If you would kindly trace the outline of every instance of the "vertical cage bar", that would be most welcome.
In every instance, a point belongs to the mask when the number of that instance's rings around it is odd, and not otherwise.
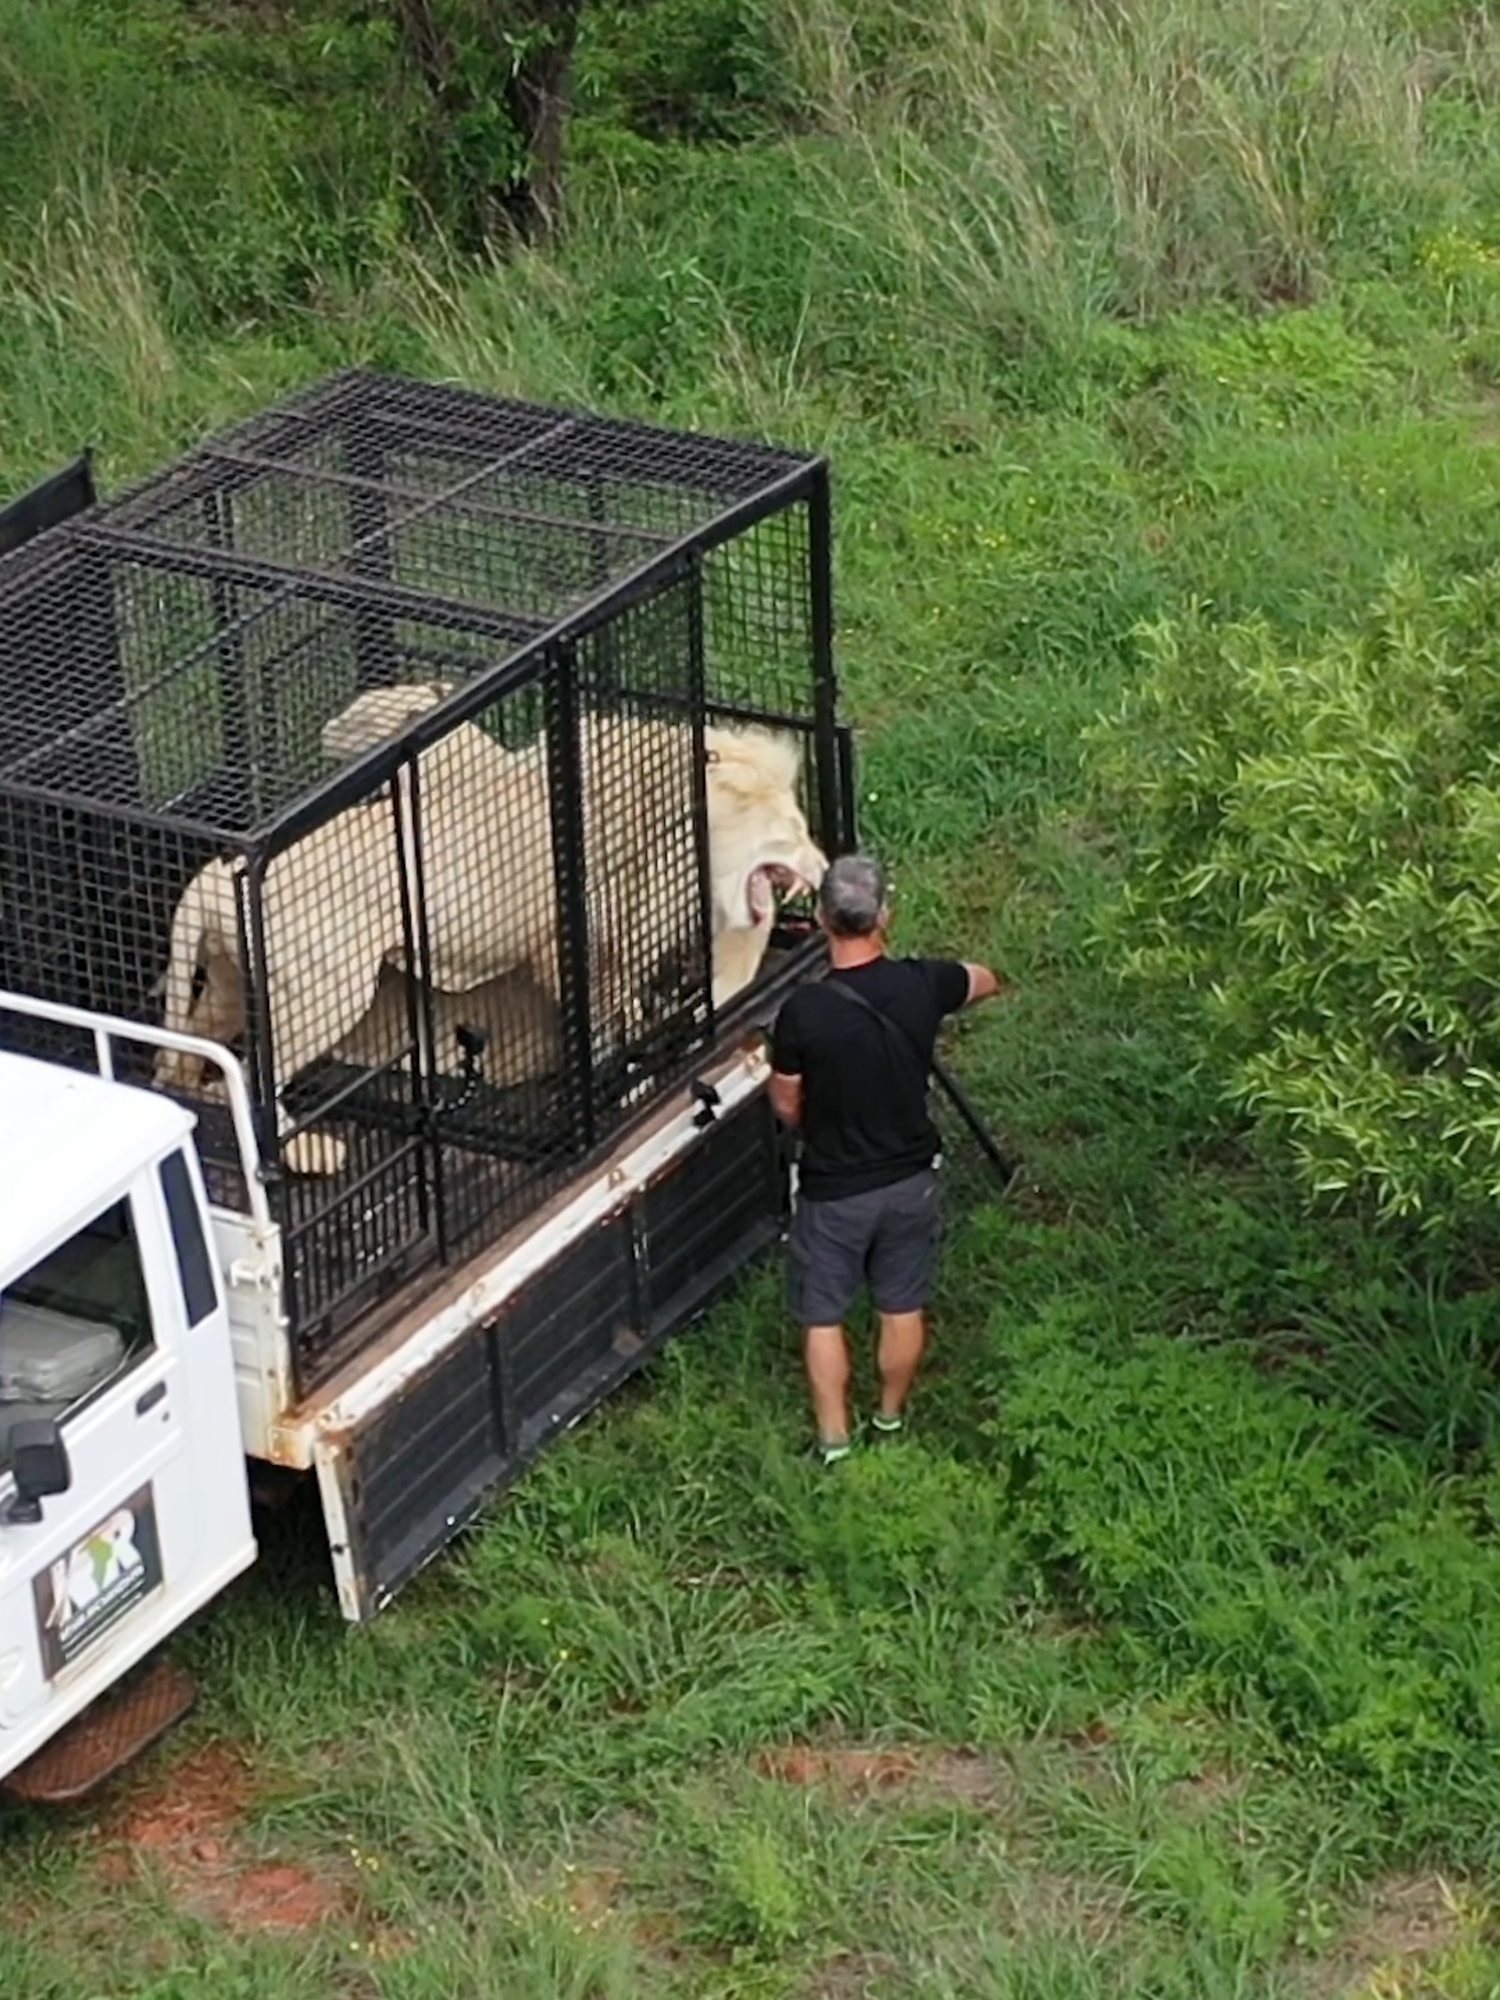
[[[589,536],[591,588],[596,592],[605,588],[609,579],[610,563],[607,530],[608,517],[603,477],[596,471],[589,475],[587,481],[588,516],[592,526]]]
[[[701,550],[694,550],[687,573],[688,601],[688,699],[693,751],[692,764],[692,804],[698,883],[698,950],[705,985],[707,1037],[711,1042],[715,1026],[712,951],[713,930],[712,869],[709,842],[706,730],[707,703],[704,582],[704,564]]]
[[[385,454],[372,427],[357,420],[346,423],[343,434],[344,454],[350,475],[369,484],[348,488],[348,513],[351,573],[379,584],[392,581],[391,517],[385,497]],[[360,607],[354,614],[354,649],[356,685],[361,692],[381,684],[387,673],[386,663],[395,657],[394,621],[372,604]]]
[[[832,544],[830,474],[825,460],[811,469],[808,491],[808,529],[810,630],[813,672],[814,738],[816,744],[819,829],[825,848],[834,855],[852,845],[853,831],[841,825],[837,736],[837,690],[833,653]]]
[[[587,867],[583,802],[584,783],[577,650],[568,640],[551,648],[546,676],[546,749],[559,925],[558,960],[569,1067],[578,1111],[579,1136],[585,1149],[593,1146],[597,1130],[591,991],[591,953],[586,871]]]
[[[393,827],[397,843],[399,896],[406,957],[406,1015],[411,1044],[411,1088],[413,1105],[417,1107],[425,1170],[417,1192],[419,1228],[433,1231],[440,1261],[447,1262],[450,1246],[442,1163],[442,1146],[434,1100],[439,1088],[431,1003],[431,945],[426,902],[419,758],[412,752],[391,777]]]
[[[263,765],[268,734],[265,693],[257,670],[253,686],[243,621],[238,617],[229,582],[217,575],[208,586],[216,639],[216,672],[220,690],[221,748],[226,757],[242,759],[249,790],[249,811],[253,821],[258,821],[264,809]],[[226,490],[215,486],[202,502],[208,545],[232,555],[235,546],[232,505]]]
[[[846,724],[838,726],[840,796],[841,802],[841,836],[851,850],[857,848],[859,840],[857,794],[857,755],[852,729]]]
[[[281,1158],[276,1069],[270,1005],[264,900],[265,878],[269,858],[263,848],[256,848],[240,881],[239,910],[243,958],[243,984],[250,1001],[249,1014],[244,1027],[254,1101],[254,1117],[263,1173],[268,1179],[279,1174]]]

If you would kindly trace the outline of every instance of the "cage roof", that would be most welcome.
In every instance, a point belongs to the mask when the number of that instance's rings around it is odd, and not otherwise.
[[[537,530],[598,540],[588,578],[590,591],[631,572],[684,536],[709,528],[727,512],[771,493],[789,477],[817,462],[813,455],[429,384],[367,370],[346,370],[203,442],[93,512],[93,522],[174,545],[215,546],[202,517],[216,492],[239,498],[261,488],[260,532],[246,552],[302,571],[341,566],[387,537],[390,526],[443,514],[505,527],[523,542]],[[342,502],[340,526],[353,526],[352,547],[320,538],[318,499]],[[561,616],[573,601],[553,601],[551,616]],[[281,539],[272,531],[271,514],[280,516]],[[375,555],[358,573],[375,574]]]
[[[318,723],[369,677],[348,658],[368,659],[373,632],[390,659],[375,679],[443,678],[462,686],[568,626],[685,547],[711,547],[807,492],[816,455],[555,408],[363,370],[335,375],[196,445],[171,464],[0,560],[0,793],[17,790],[139,809],[154,817],[239,831],[266,822],[319,779],[310,757]],[[213,762],[220,773],[213,798],[185,781]],[[237,766],[248,778],[241,797],[227,797]]]

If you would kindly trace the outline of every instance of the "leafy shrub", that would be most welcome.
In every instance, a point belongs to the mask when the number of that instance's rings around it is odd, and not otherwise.
[[[1004,1488],[991,1471],[932,1453],[912,1439],[857,1455],[807,1492],[804,1474],[785,1498],[786,1528],[797,1558],[811,1580],[841,1603],[857,1609],[901,1611],[920,1601],[934,1601],[954,1615],[996,1616],[1007,1603],[1014,1578],[1014,1542]]]
[[[791,104],[769,0],[591,0],[583,19],[578,58],[579,96],[646,137],[704,141],[742,140],[764,132]]]
[[[1016,1522],[1054,1572],[1070,1575],[1095,1609],[1145,1623],[1167,1637],[1177,1617],[1192,1625],[1194,1596],[1222,1589],[1225,1574],[1239,1582],[1260,1566],[1273,1571],[1340,1548],[1358,1531],[1370,1505],[1365,1435],[1355,1421],[1322,1411],[1310,1399],[1265,1387],[1244,1358],[1211,1354],[1169,1337],[1152,1337],[1108,1358],[1095,1352],[1067,1312],[1046,1316],[1010,1344],[1016,1368],[990,1432],[1002,1443],[1013,1489]]]
[[[1349,328],[1339,311],[1324,307],[1280,312],[1249,322],[1215,316],[1195,325],[1191,320],[1161,344],[1196,411],[1224,407],[1243,422],[1279,427],[1358,413],[1390,396],[1398,378],[1373,341]]]
[[[1495,1497],[1484,1484],[1447,1494],[1423,1489],[1406,1461],[1374,1442],[1356,1415],[1263,1380],[1245,1359],[1168,1338],[1144,1339],[1125,1352],[1100,1354],[1064,1312],[1011,1336],[1006,1384],[988,1429],[1007,1469],[1015,1524],[1028,1555],[1088,1610],[1120,1619],[1135,1639],[1229,1703],[1259,1709],[1300,1759],[1351,1778],[1414,1845],[1459,1827],[1476,1839],[1485,1825],[1490,1770],[1500,1736],[1500,1553],[1475,1527],[1489,1520]]]
[[[738,1820],[724,1830],[697,1921],[703,1932],[721,1943],[775,1954],[798,1942],[807,1927],[809,1912],[799,1861],[771,1827]]]
[[[1231,1100],[1288,1149],[1309,1186],[1327,1196],[1370,1193],[1387,1216],[1418,1216],[1433,1230],[1478,1226],[1500,1195],[1500,1007],[1493,975],[1500,938],[1500,802],[1494,786],[1500,724],[1500,568],[1440,591],[1399,568],[1360,626],[1303,646],[1281,641],[1263,620],[1221,627],[1201,608],[1144,634],[1148,673],[1100,736],[1106,782],[1135,830],[1135,857],[1117,926],[1130,972],[1189,988],[1201,998],[1199,1049]]]
[[[591,377],[608,397],[632,396],[660,404],[670,385],[687,373],[705,373],[713,355],[720,318],[719,301],[712,285],[693,255],[636,264],[629,279],[614,287],[600,285],[589,317],[595,348]]]

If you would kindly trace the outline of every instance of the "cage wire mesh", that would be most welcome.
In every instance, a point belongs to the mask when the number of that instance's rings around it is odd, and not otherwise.
[[[700,1054],[715,1029],[705,728],[770,727],[798,744],[803,805],[825,852],[853,839],[829,660],[827,474],[815,458],[351,371],[291,398],[0,561],[0,985],[224,1040],[246,1060],[286,1243],[295,1355],[303,1389],[342,1359],[344,1333],[381,1294],[527,1214]],[[127,1055],[125,1072],[194,1103],[215,1197],[236,1200],[228,1117],[190,1064]]]

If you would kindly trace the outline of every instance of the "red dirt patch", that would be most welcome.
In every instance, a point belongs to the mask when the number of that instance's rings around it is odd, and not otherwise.
[[[920,1748],[821,1747],[809,1745],[788,1745],[760,1751],[755,1766],[765,1776],[796,1787],[824,1787],[845,1793],[870,1793],[919,1788],[970,1803],[987,1805],[997,1802],[1009,1789],[1005,1774],[989,1759],[969,1751]]]
[[[239,1822],[254,1794],[255,1784],[248,1760],[226,1746],[211,1744],[175,1762],[165,1770],[131,1781],[101,1831],[133,1849],[157,1850],[198,1842],[209,1843]]]
[[[920,1772],[920,1760],[914,1752],[893,1750],[821,1749],[794,1745],[760,1752],[755,1763],[762,1774],[785,1783],[805,1787],[824,1785],[843,1790],[887,1789],[913,1784]]]
[[[925,1784],[948,1797],[979,1805],[995,1805],[1011,1793],[1013,1786],[1009,1773],[993,1759],[969,1751],[943,1751],[923,1760],[922,1775]]]
[[[598,1926],[614,1913],[623,1880],[620,1870],[613,1868],[597,1868],[587,1872],[571,1874],[567,1888],[567,1899],[570,1907],[580,1922]]]
[[[1244,1775],[1230,1768],[1211,1765],[1190,1777],[1175,1780],[1165,1787],[1166,1799],[1188,1815],[1210,1812],[1224,1801],[1239,1797],[1245,1791],[1246,1781]]]
[[[127,1791],[99,1829],[104,1842],[97,1866],[101,1879],[114,1886],[126,1885],[145,1867],[157,1875],[174,1904],[187,1913],[238,1932],[313,1930],[336,1917],[349,1919],[352,1898],[347,1884],[292,1863],[268,1861],[247,1854],[237,1831],[258,1786],[248,1760],[223,1745],[208,1745]]]
[[[211,1885],[205,1881],[207,1914],[219,1914],[228,1927],[238,1930],[289,1929],[299,1930],[316,1928],[336,1915],[347,1914],[343,1889],[322,1881],[296,1865],[269,1865],[238,1872],[231,1866]]]
[[[1101,1718],[1095,1718],[1076,1729],[1063,1733],[1062,1741],[1071,1746],[1087,1750],[1095,1750],[1113,1742],[1114,1736],[1109,1724]]]
[[[676,1916],[660,1909],[641,1909],[629,1894],[625,1867],[601,1860],[586,1866],[570,1866],[565,1869],[562,1895],[577,1927],[599,1929],[609,1924],[622,1925],[638,1948],[668,1965],[680,1960],[680,1925]]]

